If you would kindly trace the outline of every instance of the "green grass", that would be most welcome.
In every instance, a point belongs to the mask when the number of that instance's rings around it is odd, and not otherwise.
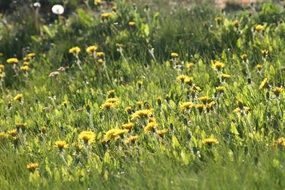
[[[14,11],[10,10],[0,17],[4,19],[0,24],[0,64],[1,83],[0,114],[0,189],[216,189],[284,189],[284,160],[285,156],[284,105],[284,8],[270,3],[262,4],[261,9],[249,17],[246,10],[238,12],[222,13],[206,3],[185,8],[177,9],[155,2],[147,9],[141,2],[134,5],[126,1],[115,1],[116,11],[111,18],[105,20],[101,19],[101,13],[111,11],[112,6],[104,4],[100,6],[81,4],[75,1],[66,1],[67,12],[61,17],[54,17],[43,11],[35,19],[32,7],[18,5]],[[86,48],[94,44],[98,46],[97,53],[103,51],[105,55],[99,58],[87,53]],[[81,136],[82,131],[91,131],[96,137],[89,136],[91,143],[85,143]],[[19,63],[15,66],[7,63],[7,58],[18,57]],[[76,45],[82,50],[76,56],[68,51]],[[134,126],[129,130],[122,130],[124,124],[131,122]],[[30,52],[37,54],[34,58],[24,62]],[[26,168],[30,163],[36,163],[35,170]],[[20,13],[28,14],[18,22]],[[146,111],[145,116],[137,115],[140,110]],[[66,143],[66,147],[61,149],[58,143]],[[28,72],[23,68],[28,63]],[[134,22],[136,26],[131,26],[128,22]],[[129,143],[131,137],[134,141]]]

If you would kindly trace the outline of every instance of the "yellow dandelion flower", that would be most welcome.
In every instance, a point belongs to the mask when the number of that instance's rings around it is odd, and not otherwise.
[[[9,60],[8,58],[6,62],[9,64],[16,64],[20,61],[16,58],[9,58]]]
[[[151,131],[155,131],[153,130],[157,127],[157,123],[155,122],[149,122],[144,128],[144,132],[146,133]]]
[[[169,130],[167,129],[160,129],[162,130],[157,130],[156,133],[161,137],[162,137],[167,133],[168,133]]]
[[[265,49],[261,50],[261,52],[263,57],[267,57],[269,55],[269,51]]]
[[[119,138],[120,136],[129,132],[129,130],[127,129],[123,129],[115,128],[113,129],[109,129],[111,130],[107,131],[103,138],[102,142],[108,142],[113,139]]]
[[[21,102],[23,98],[23,94],[18,94],[14,97],[14,101],[17,101]]]
[[[124,142],[126,144],[134,143],[134,142],[138,140],[139,136],[137,135],[133,135],[135,136],[131,136],[127,138]]]
[[[10,135],[4,132],[0,132],[0,143],[3,139],[4,140],[8,139],[9,136]]]
[[[219,71],[223,68],[224,68],[225,64],[219,61],[213,61],[212,64],[212,68]]]
[[[129,21],[131,22],[128,22],[128,25],[131,27],[133,27],[137,24],[133,21]]]
[[[108,99],[109,98],[114,98],[115,96],[115,90],[111,90],[107,92]]]
[[[0,72],[3,72],[5,68],[6,67],[2,64],[0,64]]]
[[[182,83],[185,83],[191,81],[192,83],[193,79],[192,78],[186,75],[181,75],[177,76],[176,80]]]
[[[8,135],[12,137],[16,137],[18,134],[17,130],[15,129],[11,130],[10,129],[7,133]]]
[[[284,89],[281,87],[274,87],[272,90],[273,93],[277,96],[279,96],[282,92],[283,94]]]
[[[210,145],[219,144],[219,142],[216,138],[212,137],[208,137],[208,138],[203,139],[202,142],[203,145]]]
[[[257,24],[259,25],[256,25],[254,29],[256,30],[254,31],[261,32],[265,30],[265,25]]]
[[[194,66],[196,64],[192,63],[186,63],[185,67],[189,70],[191,70]]]
[[[234,20],[233,22],[233,26],[237,28],[239,27],[239,21],[238,20]]]
[[[82,131],[79,135],[78,137],[81,141],[82,139],[85,144],[89,144],[93,142],[94,142],[96,136],[94,132],[90,131]]]
[[[196,104],[194,105],[196,109],[200,112],[202,112],[204,110],[205,106],[204,104]]]
[[[105,109],[108,110],[116,107],[117,105],[117,104],[110,102],[106,102],[101,105],[101,109]]]
[[[218,86],[217,88],[216,86],[216,91],[219,93],[224,93],[226,89],[225,86]]]
[[[171,55],[172,58],[178,58],[179,56],[179,54],[175,52],[172,52]]]
[[[105,53],[103,52],[97,52],[96,54],[98,58],[104,59],[103,58],[105,57]]]
[[[26,57],[32,59],[36,56],[36,54],[32,52],[28,54],[27,53]]]
[[[143,110],[139,110],[132,114],[131,119],[134,120],[140,119],[142,118],[146,118],[152,115],[153,114],[153,110],[151,109],[145,109]]]
[[[30,163],[26,165],[26,167],[30,172],[34,172],[39,166],[39,164],[37,163]]]
[[[114,13],[110,12],[106,12],[101,14],[101,19],[104,20],[114,17]]]
[[[130,130],[136,125],[134,123],[130,122],[128,123],[126,123],[121,126],[123,127],[121,128]]]
[[[101,5],[102,4],[102,0],[94,0],[94,4],[97,6]]]
[[[205,104],[211,101],[211,100],[212,99],[207,96],[201,96],[203,97],[199,97],[198,100],[199,100],[204,104]]]
[[[281,137],[277,139],[276,142],[277,146],[281,148],[285,149],[285,138],[283,137]]]
[[[77,46],[75,47],[73,47],[69,49],[69,53],[75,55],[76,56],[80,53],[81,49]]]
[[[192,102],[182,102],[184,103],[180,104],[180,110],[183,111],[188,110],[192,108],[194,107],[192,106],[194,106]]]
[[[27,66],[22,66],[21,65],[20,70],[24,72],[28,72],[30,70],[29,66],[25,65]]]
[[[133,111],[131,106],[129,106],[125,108],[125,111],[129,114],[131,114]]]
[[[258,64],[254,67],[260,72],[262,70],[263,66],[262,64]]]
[[[117,98],[109,98],[105,101],[109,103],[118,104],[119,103],[119,99]]]
[[[60,152],[61,151],[64,149],[68,148],[68,143],[67,145],[66,141],[60,140],[55,142],[55,147],[59,148]]]
[[[95,53],[98,48],[96,45],[91,45],[93,46],[90,46],[86,48],[86,52],[89,54],[94,54],[94,51]]]

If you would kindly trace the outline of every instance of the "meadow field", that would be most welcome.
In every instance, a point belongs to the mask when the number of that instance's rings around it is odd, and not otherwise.
[[[285,73],[285,11],[282,3],[264,2],[249,7],[242,5],[236,10],[220,10],[210,1],[174,2],[163,0],[147,1],[105,0],[21,1],[0,0],[0,190],[31,189],[91,189],[174,189],[251,189],[285,189],[285,101],[284,97]]]

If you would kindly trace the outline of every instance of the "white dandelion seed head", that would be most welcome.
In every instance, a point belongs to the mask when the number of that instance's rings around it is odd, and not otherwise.
[[[36,2],[32,5],[36,8],[40,8],[41,6],[40,2]]]
[[[58,4],[54,5],[53,4],[52,11],[53,13],[57,15],[62,15],[64,12],[64,7],[62,5]]]

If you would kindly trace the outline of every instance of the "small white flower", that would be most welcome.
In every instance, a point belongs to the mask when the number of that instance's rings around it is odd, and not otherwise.
[[[36,8],[40,8],[41,6],[40,2],[36,2],[32,5]]]
[[[53,4],[52,11],[53,13],[57,15],[60,15],[64,13],[64,7],[62,5],[58,4],[54,5]]]

